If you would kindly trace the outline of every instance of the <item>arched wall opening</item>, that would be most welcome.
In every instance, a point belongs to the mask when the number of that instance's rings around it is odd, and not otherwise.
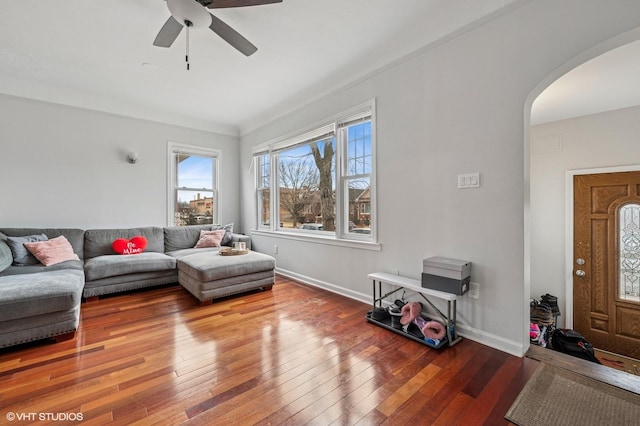
[[[562,131],[548,125],[543,133],[539,126],[532,127],[531,122],[533,103],[554,82],[573,69],[597,57],[624,45],[640,40],[640,27],[621,34],[595,46],[570,59],[537,84],[529,94],[524,105],[524,248],[524,308],[525,315],[523,327],[526,336],[529,330],[529,302],[531,297],[538,298],[546,292],[553,293],[562,301],[559,325],[570,328],[573,324],[573,295],[572,278],[573,274],[572,183],[572,176],[579,173],[637,170],[637,166],[627,163],[600,159],[589,162],[587,166],[574,167],[559,163],[554,165],[555,169],[544,170],[539,167],[539,156],[569,155],[568,151],[562,154],[563,144]],[[540,245],[539,231],[548,214],[561,231],[560,242],[551,242],[553,250]],[[554,174],[555,184],[556,208],[541,213],[539,191],[549,191],[549,182],[541,182],[540,176]],[[558,272],[551,282],[540,282],[538,272],[541,262],[553,262]],[[561,177],[558,171],[564,167]],[[552,258],[545,258],[551,253]]]

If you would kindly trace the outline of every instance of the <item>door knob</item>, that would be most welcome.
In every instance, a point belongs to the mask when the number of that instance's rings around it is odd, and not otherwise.
[[[579,265],[583,265],[585,264],[585,260],[581,258],[578,258],[576,261],[577,264]]]
[[[576,270],[575,274],[579,277],[584,277],[586,274],[584,270]]]

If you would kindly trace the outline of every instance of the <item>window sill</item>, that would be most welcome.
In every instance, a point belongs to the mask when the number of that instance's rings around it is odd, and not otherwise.
[[[280,238],[313,243],[330,245],[375,251],[381,251],[382,247],[380,243],[365,241],[342,239],[338,239],[331,237],[319,235],[312,235],[305,233],[278,231],[252,230],[250,235],[257,235]]]

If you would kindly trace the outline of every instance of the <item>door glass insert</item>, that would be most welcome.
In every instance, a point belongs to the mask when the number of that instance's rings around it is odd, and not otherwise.
[[[640,301],[640,204],[626,204],[620,208],[618,220],[619,224],[619,291],[619,299],[634,301]]]

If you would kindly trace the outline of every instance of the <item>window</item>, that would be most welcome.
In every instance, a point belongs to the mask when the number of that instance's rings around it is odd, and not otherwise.
[[[217,222],[218,201],[217,178],[218,160],[219,152],[207,148],[169,143],[168,147],[169,169],[169,225],[182,226],[201,224],[212,224]]]
[[[271,175],[270,171],[271,167],[270,162],[270,158],[268,154],[256,155],[255,159],[257,167],[257,196],[258,218],[258,228],[265,228],[270,226],[270,183]]]
[[[299,229],[330,232],[335,234],[335,188],[334,181],[335,159],[335,137],[330,134],[308,140],[289,148],[278,151],[274,154],[277,162],[279,229]]]
[[[345,169],[343,173],[344,179],[344,192],[346,196],[346,201],[349,206],[347,220],[348,226],[345,230],[347,234],[362,235],[370,235],[372,218],[371,209],[371,181],[373,158],[371,127],[371,118],[366,116],[357,116],[340,124],[340,130],[345,147]]]
[[[618,298],[624,300],[640,302],[640,204],[626,204],[620,208],[618,215],[618,257],[619,281]]]
[[[374,101],[339,116],[324,124],[304,133],[282,139],[261,147],[253,154],[256,173],[257,220],[258,228],[276,232],[291,232],[343,239],[374,241],[375,202],[373,185],[374,163],[374,124],[373,119]]]

